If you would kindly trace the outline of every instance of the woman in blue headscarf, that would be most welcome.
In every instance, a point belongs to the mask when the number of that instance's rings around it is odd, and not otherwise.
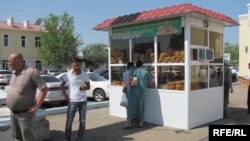
[[[127,118],[128,122],[126,127],[124,128],[130,128],[132,119],[136,119],[140,122],[139,123],[138,127],[141,128],[143,127],[144,117],[144,111],[145,95],[145,91],[147,87],[147,85],[150,80],[150,73],[146,70],[143,67],[143,62],[139,60],[136,63],[136,68],[135,70],[130,72],[130,82],[132,82],[133,77],[137,77],[137,84],[133,86],[131,85],[129,90],[128,91],[127,95],[128,99],[127,116]]]

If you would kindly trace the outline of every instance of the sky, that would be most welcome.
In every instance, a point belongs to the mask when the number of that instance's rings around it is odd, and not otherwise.
[[[62,15],[65,11],[69,14],[74,17],[75,32],[78,36],[79,34],[85,45],[96,43],[103,43],[109,45],[108,32],[92,30],[98,24],[109,18],[132,14],[134,13],[151,10],[158,8],[162,8],[168,6],[184,3],[190,3],[197,6],[215,11],[225,15],[239,22],[239,15],[247,14],[247,4],[250,3],[250,0],[0,0],[0,21],[6,21],[8,17],[13,17],[15,22],[21,23],[26,19],[33,23],[39,18],[43,18],[48,17],[50,13],[57,15]],[[232,27],[225,27],[224,34],[225,43],[226,42],[233,44],[239,44],[239,26]]]

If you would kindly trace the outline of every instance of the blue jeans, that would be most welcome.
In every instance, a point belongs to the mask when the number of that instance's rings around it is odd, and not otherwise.
[[[70,102],[68,103],[67,116],[66,124],[65,129],[65,139],[66,141],[70,141],[71,140],[72,124],[73,120],[77,110],[78,108],[79,114],[79,123],[81,124],[79,124],[77,140],[81,141],[83,137],[85,129],[85,121],[86,115],[87,101],[83,101],[81,102]]]

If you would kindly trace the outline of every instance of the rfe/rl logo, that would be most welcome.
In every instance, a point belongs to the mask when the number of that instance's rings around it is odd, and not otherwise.
[[[243,129],[213,129],[213,136],[247,136],[247,134],[245,134]]]

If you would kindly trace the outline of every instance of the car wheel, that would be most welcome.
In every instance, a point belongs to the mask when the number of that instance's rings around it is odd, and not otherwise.
[[[104,101],[106,98],[105,92],[101,89],[98,89],[94,91],[93,96],[94,100],[98,102]]]

